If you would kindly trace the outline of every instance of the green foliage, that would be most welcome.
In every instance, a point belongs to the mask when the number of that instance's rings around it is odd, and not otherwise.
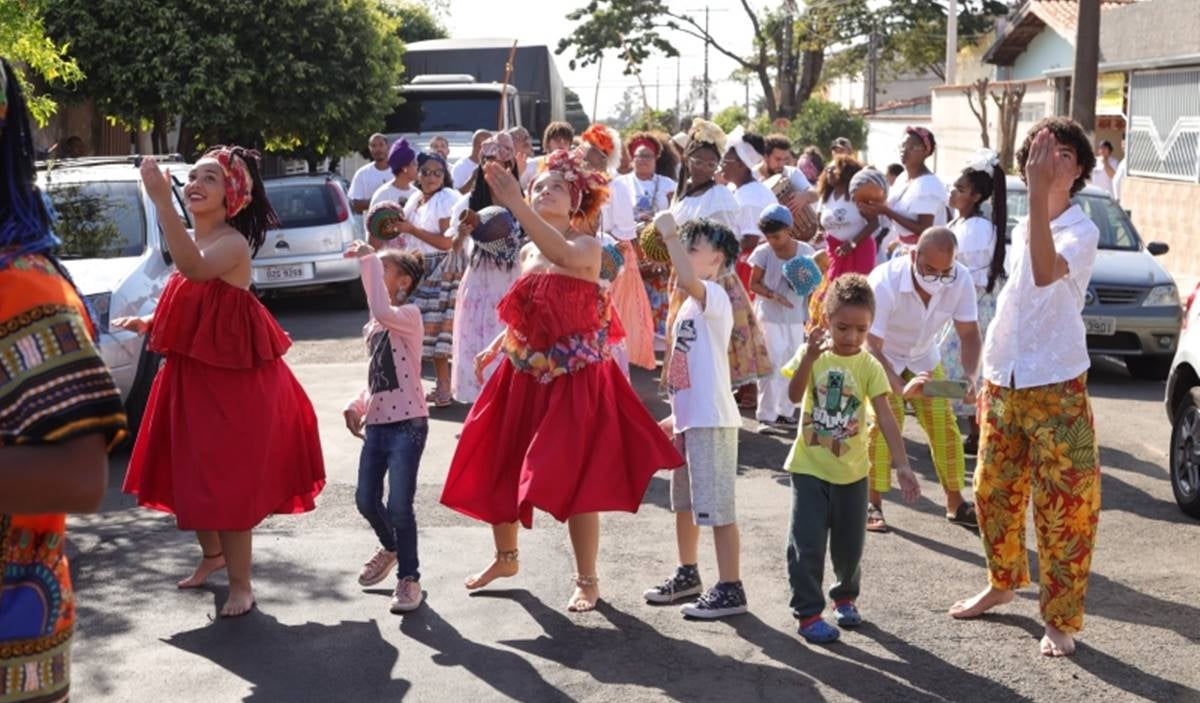
[[[116,254],[123,240],[120,231],[108,211],[123,206],[101,195],[85,193],[78,185],[61,185],[54,188],[51,195],[55,213],[54,232],[62,241],[61,253],[72,258],[104,258]]]
[[[63,43],[54,41],[46,36],[43,19],[46,0],[0,0],[0,52],[9,62],[21,62],[45,82],[51,85],[70,83],[81,79],[83,74],[78,65],[67,54],[68,47]],[[34,120],[43,126],[56,109],[56,102],[49,96],[35,94],[24,71],[17,70],[17,75],[27,99],[29,109]]]
[[[95,98],[102,110],[127,126],[152,121],[161,128],[182,116],[186,132],[197,134],[195,147],[228,141],[269,148],[309,158],[343,153],[359,145],[363,135],[377,128],[398,100],[393,88],[401,78],[403,45],[396,36],[397,23],[380,12],[377,0],[277,0],[271,3],[250,3],[239,0],[210,0],[200,3],[177,0],[57,0],[47,8],[46,29],[56,40],[68,43],[88,78],[79,91]]]
[[[662,35],[661,30],[671,28],[659,20],[669,11],[664,0],[591,0],[586,6],[568,13],[566,18],[575,22],[582,21],[570,36],[560,40],[555,53],[561,54],[573,46],[577,57],[568,61],[571,70],[597,63],[606,49],[620,49],[626,63],[624,73],[629,75],[652,54],[656,52],[669,57],[677,56],[678,52],[667,38]]]
[[[727,133],[728,133],[738,126],[748,127],[750,119],[743,105],[732,105],[723,109],[714,115],[713,121]]]
[[[797,116],[788,122],[786,129],[778,126],[765,116],[759,118],[754,124],[754,130],[762,134],[782,132],[788,135],[797,150],[809,145],[815,145],[827,154],[829,145],[835,138],[846,137],[859,149],[866,145],[867,127],[863,118],[848,111],[836,103],[817,98],[812,98],[805,102]]]
[[[426,40],[448,38],[448,32],[437,16],[425,4],[409,0],[380,0],[380,11],[398,24],[396,34],[405,44]]]

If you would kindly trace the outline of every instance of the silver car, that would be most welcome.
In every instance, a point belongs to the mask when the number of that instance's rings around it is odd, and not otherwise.
[[[1100,233],[1098,253],[1085,299],[1084,317],[1089,353],[1120,358],[1134,377],[1150,380],[1162,380],[1166,378],[1178,344],[1183,313],[1178,290],[1171,276],[1154,257],[1167,253],[1168,245],[1160,242],[1143,243],[1126,212],[1104,191],[1094,187],[1087,187],[1073,199],[1097,226]],[[1025,183],[1011,176],[1007,181],[1009,233],[1017,218],[1028,215],[1028,196]]]
[[[265,185],[269,200],[279,216],[282,228],[268,232],[264,244],[253,261],[253,283],[255,290],[261,293],[285,290],[301,291],[332,286],[343,287],[350,302],[359,306],[365,305],[358,263],[343,256],[348,244],[361,237],[343,185],[336,175],[301,175],[268,179]]]
[[[98,319],[99,350],[123,397],[131,428],[136,432],[158,364],[158,358],[146,349],[144,339],[131,331],[109,329],[110,320],[127,316],[143,316],[152,314],[173,267],[158,225],[156,208],[143,189],[135,157],[100,157],[59,161],[51,169],[39,163],[37,186],[47,197],[56,235],[63,241],[57,253]],[[190,218],[183,205],[180,180],[175,176],[174,209],[190,228]],[[186,174],[188,164],[164,156],[159,164],[175,174]]]

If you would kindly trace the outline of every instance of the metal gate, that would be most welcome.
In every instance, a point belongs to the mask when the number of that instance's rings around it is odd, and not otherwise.
[[[1174,70],[1133,72],[1130,83],[1130,118],[1126,149],[1129,174],[1189,182],[1200,182],[1200,67]]]

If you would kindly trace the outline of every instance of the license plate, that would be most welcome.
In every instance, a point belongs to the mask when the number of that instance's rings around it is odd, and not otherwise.
[[[1101,336],[1111,336],[1115,334],[1116,330],[1116,319],[1112,317],[1090,317],[1084,317],[1086,333],[1090,335]]]
[[[296,264],[292,265],[264,266],[255,270],[256,280],[264,283],[308,280],[314,278],[311,264]]]

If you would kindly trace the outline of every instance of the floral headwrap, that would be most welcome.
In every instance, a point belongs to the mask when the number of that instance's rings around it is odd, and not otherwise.
[[[923,127],[915,126],[910,126],[905,129],[905,134],[916,136],[920,139],[928,152],[932,154],[935,148],[934,139],[931,131]]]
[[[581,134],[580,139],[584,142],[599,149],[607,157],[611,155],[615,148],[613,140],[606,126],[598,123],[590,126]]]
[[[235,158],[233,150],[226,146],[218,146],[209,150],[204,156],[216,160],[222,169],[225,181],[226,220],[231,220],[249,205],[252,199],[252,179],[245,162],[239,157]],[[258,158],[258,153],[254,151],[248,151],[252,158]]]
[[[590,169],[579,151],[558,150],[547,156],[545,171],[562,175],[567,184],[571,199],[572,215],[587,219],[597,213],[609,195],[607,177]]]
[[[692,126],[688,133],[689,140],[686,152],[690,154],[698,147],[704,145],[712,146],[717,152],[719,157],[723,157],[726,150],[726,134],[719,125],[701,118],[695,118]]]
[[[512,162],[515,158],[515,147],[511,135],[505,132],[501,132],[489,138],[481,144],[480,155],[481,158],[494,158],[502,162]]]

